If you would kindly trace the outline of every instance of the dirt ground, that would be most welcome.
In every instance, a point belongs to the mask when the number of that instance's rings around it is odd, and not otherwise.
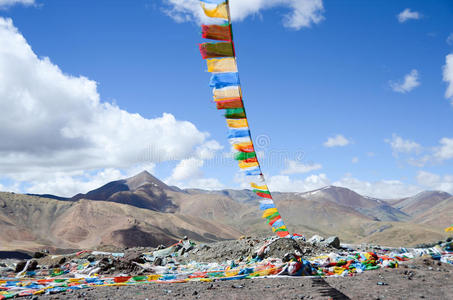
[[[398,269],[381,269],[373,271],[367,271],[354,277],[330,277],[326,278],[310,277],[262,278],[236,281],[198,282],[158,284],[153,283],[141,285],[114,287],[104,287],[92,288],[52,295],[36,296],[32,299],[150,299],[265,299],[453,299],[453,265],[440,263],[429,258],[419,258],[401,264]]]

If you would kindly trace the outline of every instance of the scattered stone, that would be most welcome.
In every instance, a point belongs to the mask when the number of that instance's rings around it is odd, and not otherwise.
[[[325,240],[322,236],[316,235],[312,236],[308,241],[308,243],[313,244],[318,244]]]
[[[33,258],[39,259],[40,258],[47,256],[47,254],[42,252],[36,252],[33,254]]]
[[[331,247],[338,249],[340,248],[340,239],[336,236],[332,236],[328,238],[320,243],[321,245]]]
[[[21,261],[16,264],[15,273],[19,273],[20,272],[24,270],[22,269],[24,269],[27,262],[25,261]]]

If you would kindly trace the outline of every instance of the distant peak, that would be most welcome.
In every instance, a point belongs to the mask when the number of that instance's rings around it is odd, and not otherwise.
[[[166,184],[149,173],[149,172],[145,170],[132,177],[126,179],[126,183],[131,190],[135,190],[141,187],[142,186],[150,184],[156,187],[158,187],[164,189],[171,189],[170,187],[166,185]]]

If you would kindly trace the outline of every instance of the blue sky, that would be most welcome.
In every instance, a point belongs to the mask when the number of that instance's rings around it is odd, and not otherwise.
[[[441,189],[453,194],[453,91],[446,90],[453,82],[453,57],[449,68],[447,56],[453,53],[453,3],[449,1],[356,1],[300,0],[264,2],[232,0],[233,28],[245,104],[253,136],[262,143],[262,167],[273,191],[304,191],[332,184],[348,187],[370,196],[392,198],[410,195],[425,189]],[[0,43],[0,78],[7,78],[13,70],[18,77],[8,84],[0,82],[0,106],[15,103],[14,111],[0,110],[0,126],[8,128],[0,132],[1,140],[14,141],[0,148],[0,188],[4,190],[69,195],[86,190],[145,168],[169,183],[186,187],[220,188],[244,186],[234,161],[227,157],[229,150],[224,119],[211,100],[211,92],[208,86],[209,76],[196,44],[202,42],[198,21],[198,7],[191,1],[166,0],[68,1],[0,1],[0,16],[3,20],[3,44],[21,49],[29,45],[37,56],[17,56],[14,64],[8,64],[10,55]],[[11,114],[26,110],[30,130],[20,124],[12,126]],[[27,41],[13,42],[14,30]],[[167,139],[159,132],[159,126],[168,126]],[[308,11],[302,9],[301,3],[311,4]],[[300,20],[293,14],[294,10],[303,13]],[[48,63],[41,73],[39,61]],[[173,149],[183,149],[172,157]],[[30,98],[35,108],[28,107]]]

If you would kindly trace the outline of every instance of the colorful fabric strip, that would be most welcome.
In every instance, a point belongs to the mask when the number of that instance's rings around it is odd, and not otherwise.
[[[277,221],[281,219],[281,217],[282,216],[278,215],[275,217],[271,220],[270,220],[268,224],[271,226]]]
[[[290,233],[287,231],[284,231],[280,232],[276,232],[277,235],[282,238],[286,238],[290,237]]]
[[[222,58],[218,59],[216,58],[208,59],[207,62],[208,72],[214,73],[219,72],[238,72],[236,63],[235,58],[228,57],[226,58]]]
[[[231,34],[230,25],[202,25],[202,37],[207,39],[218,40],[227,41],[231,41]]]
[[[274,232],[283,231],[287,231],[286,225],[285,227],[284,225],[279,227],[278,228],[273,226],[272,229]],[[274,224],[275,226],[275,223]]]
[[[232,98],[234,99],[230,99],[221,101],[216,101],[217,110],[218,109],[227,109],[238,108],[242,108],[243,106],[242,100],[239,98]]]
[[[219,42],[217,43],[203,43],[199,45],[201,55],[202,55],[203,59],[221,57],[234,57],[234,51],[233,44],[230,42]]]
[[[241,128],[248,127],[248,124],[247,119],[243,118],[244,119],[226,119],[227,123],[227,126],[231,128]]]
[[[260,186],[255,183],[251,183],[250,185],[255,189],[259,190],[268,191],[268,189],[267,185],[262,185]]]
[[[280,217],[280,219],[275,221],[272,226],[272,227],[276,228],[280,228],[284,226],[285,226],[285,225],[282,219]]]
[[[240,144],[252,144],[250,137],[250,136],[248,137],[236,138],[228,139],[228,140],[232,146]]]
[[[234,138],[250,136],[250,132],[249,132],[248,128],[246,129],[230,129],[229,131],[228,138]]]
[[[280,216],[280,214],[278,212],[277,210],[277,212],[272,214],[266,217],[264,215],[263,218],[265,218],[269,220],[273,220],[275,218]]]
[[[275,208],[275,206],[272,202],[272,204],[260,204],[260,208],[261,210],[265,210],[271,208]]]
[[[243,170],[245,175],[248,176],[262,175],[261,169],[258,167],[256,167],[252,169],[247,169]]]
[[[245,112],[243,108],[238,108],[234,109],[227,109],[225,113],[225,117],[228,118],[235,119],[244,118],[246,117]]]
[[[254,148],[252,143],[240,143],[238,144],[234,144],[233,147],[237,150],[241,152],[250,153],[254,152]]]
[[[213,90],[214,98],[215,100],[219,100],[225,98],[241,98],[241,93],[240,88],[239,86],[235,86],[233,87],[228,87],[220,89],[215,89]]]
[[[273,214],[278,213],[278,212],[277,208],[272,208],[265,210],[262,216],[264,218],[266,218],[273,215]]]
[[[255,162],[257,163],[258,161],[256,157],[252,158],[250,158],[243,160],[242,161],[246,163],[255,163]]]
[[[256,192],[257,195],[263,198],[265,198],[272,199],[272,195],[271,197],[270,193],[268,193]]]
[[[234,86],[239,84],[239,77],[237,72],[235,73],[216,73],[212,74],[209,85],[212,87],[217,88],[221,88],[229,86]]]
[[[242,162],[238,162],[240,163],[238,164],[241,169],[246,169],[254,167],[258,167],[260,165],[256,162],[248,163],[244,162],[240,161]]]
[[[247,160],[249,159],[256,158],[256,153],[254,152],[239,152],[235,154],[235,160]]]
[[[219,18],[228,20],[228,12],[226,3],[222,3],[217,5],[213,8],[210,8],[205,5],[205,3],[201,3],[202,9],[203,9],[206,16],[213,18]]]
[[[270,195],[270,192],[268,190],[264,190],[254,189],[253,192],[258,193],[260,193]]]

